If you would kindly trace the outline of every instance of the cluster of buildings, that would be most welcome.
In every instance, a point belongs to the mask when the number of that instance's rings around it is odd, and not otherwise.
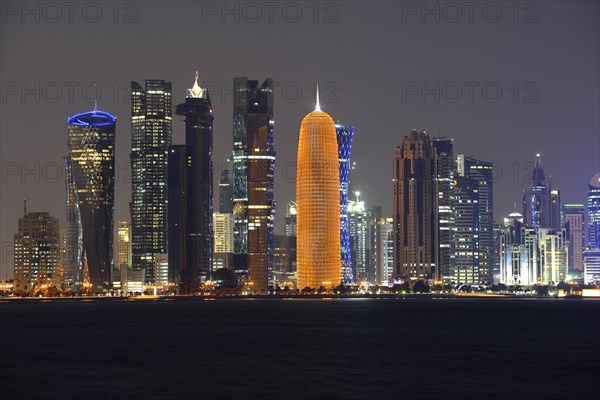
[[[271,286],[332,289],[339,285],[387,285],[397,282],[425,281],[457,286],[499,283],[510,285],[556,284],[574,274],[593,284],[600,281],[600,183],[596,176],[588,188],[588,204],[560,204],[560,191],[547,182],[538,154],[529,188],[523,192],[522,210],[511,213],[501,226],[493,223],[493,163],[460,154],[455,157],[453,139],[430,137],[425,131],[412,131],[395,150],[393,161],[393,214],[386,217],[379,206],[368,208],[350,184],[352,143],[356,127],[337,123],[319,107],[318,90],[316,108],[303,119],[299,135],[295,202],[290,200],[285,209],[285,234],[274,233],[275,211],[274,180],[275,168],[273,79],[263,81],[234,78],[232,155],[218,172],[214,170],[212,145],[213,113],[209,92],[198,84],[197,72],[195,82],[175,111],[185,125],[185,144],[172,144],[172,84],[163,80],[146,80],[144,85],[131,82],[131,141],[132,197],[129,205],[131,220],[117,222],[117,251],[113,253],[116,117],[96,109],[67,119],[68,153],[65,159],[67,221],[64,229],[47,213],[27,212],[19,219],[14,252],[15,292],[26,293],[56,287],[66,291],[100,293],[112,290],[135,294],[151,288],[184,294],[196,292],[200,286],[228,279],[228,272],[254,293],[266,293]],[[219,174],[218,211],[213,205],[213,174]]]

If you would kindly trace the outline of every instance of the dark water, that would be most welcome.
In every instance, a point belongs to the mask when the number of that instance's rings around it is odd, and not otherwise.
[[[270,398],[343,399],[450,398],[590,398],[600,393],[600,302],[579,300],[449,299],[423,298],[396,300],[218,300],[130,301],[15,301],[0,303],[1,373],[0,377],[2,398],[34,399],[147,398],[232,399]]]

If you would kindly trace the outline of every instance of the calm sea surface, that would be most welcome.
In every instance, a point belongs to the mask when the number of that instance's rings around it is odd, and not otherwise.
[[[13,301],[0,303],[0,396],[5,399],[102,399],[173,398],[204,399],[304,398],[309,399],[487,398],[570,399],[595,397],[600,391],[600,301],[587,300],[451,299],[411,298],[407,299],[281,300],[185,299],[146,301],[96,300]]]

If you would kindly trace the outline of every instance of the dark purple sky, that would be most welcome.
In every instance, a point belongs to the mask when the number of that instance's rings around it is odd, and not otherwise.
[[[66,117],[92,108],[93,82],[103,91],[98,107],[117,116],[117,155],[116,220],[129,219],[130,184],[127,165],[130,141],[128,81],[152,78],[173,81],[173,105],[183,102],[186,88],[191,87],[196,67],[203,82],[209,82],[214,111],[214,161],[218,165],[230,155],[232,144],[232,77],[243,76],[260,80],[271,76],[279,85],[275,92],[275,142],[279,166],[276,171],[277,229],[281,232],[286,203],[294,198],[294,177],[298,127],[303,116],[313,108],[314,82],[321,84],[322,108],[336,120],[357,125],[352,158],[358,165],[351,178],[355,190],[361,190],[368,206],[380,205],[390,214],[393,149],[413,127],[455,139],[455,154],[465,153],[496,163],[499,172],[495,185],[495,217],[499,222],[519,201],[534,154],[539,152],[547,175],[551,175],[565,202],[584,202],[587,181],[600,170],[599,81],[599,3],[595,1],[557,1],[521,2],[515,9],[513,1],[481,2],[472,11],[460,1],[458,9],[443,2],[411,2],[365,1],[280,3],[271,10],[259,1],[262,17],[254,23],[258,8],[230,2],[227,6],[239,13],[220,15],[225,6],[221,2],[161,1],[121,2],[117,14],[113,1],[81,4],[70,14],[66,7],[57,10],[37,2],[28,3],[33,12],[22,14],[25,3],[3,1],[0,43],[1,113],[0,117],[2,177],[1,206],[2,276],[12,277],[12,239],[26,197],[31,211],[48,211],[65,222],[65,187],[61,164],[66,151]],[[183,123],[175,116],[173,126],[175,143],[183,143]],[[422,16],[425,7],[435,11]],[[423,89],[431,91],[422,99]]]

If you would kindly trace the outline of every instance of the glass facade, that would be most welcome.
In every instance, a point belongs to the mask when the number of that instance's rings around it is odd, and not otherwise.
[[[131,82],[131,151],[130,156],[132,176],[132,200],[130,204],[132,237],[132,261],[134,269],[144,271],[145,283],[150,285],[158,283],[155,274],[157,263],[154,254],[163,254],[167,252],[167,151],[172,139],[172,102],[171,83],[163,80],[145,80],[145,88],[136,82]]]
[[[273,140],[274,126],[273,103],[274,103],[273,80],[268,77],[259,88],[257,81],[243,77],[234,79],[233,132],[233,199],[234,205],[233,210],[235,223],[234,238],[235,268],[237,273],[247,275],[253,291],[263,292],[268,289],[269,271],[273,269],[275,203],[274,196],[274,181],[275,153]]]
[[[343,283],[348,284],[354,283],[354,276],[352,270],[352,263],[348,216],[348,197],[351,153],[355,127],[352,125],[346,125],[336,124],[339,164],[340,186],[340,243],[341,273]]]
[[[491,283],[493,279],[494,257],[495,259],[494,248],[493,211],[493,163],[476,159],[462,155],[457,156],[457,167],[458,175],[475,180],[478,184],[478,197],[479,212],[478,230],[479,240],[479,276],[481,281]]]
[[[67,248],[73,250],[81,249],[82,253],[73,257],[77,261],[75,277],[83,280],[88,276],[92,291],[100,292],[110,287],[112,259],[115,168],[115,130],[116,118],[105,112],[95,110],[73,116],[67,120],[69,154],[65,162],[67,171],[67,214],[69,223]]]

